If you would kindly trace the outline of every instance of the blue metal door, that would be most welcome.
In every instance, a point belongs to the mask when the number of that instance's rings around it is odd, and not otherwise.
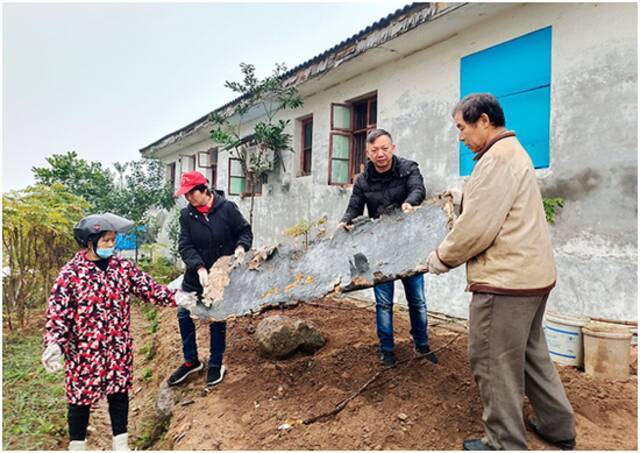
[[[535,168],[549,167],[550,82],[551,70],[551,26],[542,29],[461,58],[461,98],[471,93],[489,92],[496,96],[500,102],[505,114],[507,128],[515,131],[520,141],[531,157]],[[472,159],[473,153],[460,142],[460,175],[465,176],[470,174],[475,163]]]

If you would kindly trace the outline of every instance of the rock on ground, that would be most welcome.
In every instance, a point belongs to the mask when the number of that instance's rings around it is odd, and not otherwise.
[[[227,348],[224,359],[227,372],[223,381],[206,395],[201,390],[203,375],[199,373],[178,389],[181,399],[192,399],[193,403],[186,406],[175,405],[167,434],[148,448],[156,450],[373,450],[376,446],[386,450],[460,450],[464,439],[482,437],[482,405],[468,363],[466,334],[438,354],[441,363],[434,365],[426,360],[405,363],[387,372],[336,416],[308,425],[300,424],[301,420],[334,410],[337,404],[350,396],[380,370],[374,311],[343,300],[320,300],[314,305],[303,303],[294,308],[286,308],[283,314],[299,319],[311,320],[327,339],[327,343],[312,356],[297,354],[286,360],[274,362],[257,354],[254,334],[260,321],[276,313],[267,312],[255,317],[244,317],[229,321],[227,329]],[[574,368],[558,367],[568,397],[577,415],[578,450],[637,450],[637,377],[635,373],[626,381],[596,381]],[[159,347],[153,365],[154,375],[166,379],[175,368],[180,352],[179,331],[174,312],[164,309],[160,314]],[[396,354],[400,361],[414,356],[407,312],[394,313]],[[432,318],[429,325],[430,346],[435,349],[442,347],[458,334]],[[209,340],[208,323],[196,323],[198,347],[204,357],[208,351]],[[541,441],[528,430],[527,439],[531,450],[553,450],[551,446]],[[530,416],[531,406],[525,402],[525,413]],[[283,424],[291,425],[291,429],[277,430]],[[404,421],[396,416],[401,413],[408,416]],[[130,422],[138,421],[138,416],[131,416]]]
[[[278,359],[289,357],[297,351],[305,352],[309,354],[313,353],[324,345],[327,342],[317,329],[312,322],[278,315],[269,317],[260,322],[256,331],[255,336],[260,352],[265,356]]]

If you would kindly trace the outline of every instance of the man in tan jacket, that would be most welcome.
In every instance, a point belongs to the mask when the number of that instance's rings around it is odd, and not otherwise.
[[[467,289],[473,293],[469,314],[469,353],[472,372],[478,385],[483,406],[484,438],[464,441],[463,450],[527,449],[523,411],[523,396],[527,394],[537,417],[528,421],[533,431],[543,439],[562,449],[575,449],[575,416],[553,363],[550,359],[542,326],[542,320],[549,293],[556,283],[555,263],[541,195],[532,162],[513,132],[505,129],[504,114],[496,98],[489,94],[471,94],[459,102],[453,113],[460,140],[474,152],[475,167],[464,188],[461,214],[444,240],[429,256],[427,264],[430,273],[441,274],[466,262],[468,284]]]

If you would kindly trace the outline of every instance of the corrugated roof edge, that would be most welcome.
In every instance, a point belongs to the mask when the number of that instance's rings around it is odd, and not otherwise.
[[[389,25],[391,21],[413,10],[419,10],[430,7],[432,3],[411,3],[382,18],[360,31],[336,45],[301,64],[291,69],[281,76],[282,79],[286,80],[302,69],[315,63],[321,60],[330,54],[353,43],[364,36]],[[206,114],[185,126],[173,132],[167,134],[161,138],[146,146],[140,149],[139,152],[143,153],[167,139],[175,135],[191,131],[197,126],[206,121],[211,113],[216,112],[220,112],[248,97],[248,95],[244,95],[236,98],[220,107]]]

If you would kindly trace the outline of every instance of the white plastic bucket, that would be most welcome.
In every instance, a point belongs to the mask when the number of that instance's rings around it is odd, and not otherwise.
[[[547,311],[545,317],[543,326],[551,359],[555,362],[564,365],[579,367],[583,367],[583,346],[582,327],[589,322],[589,318],[581,315],[562,314],[552,311]]]
[[[638,342],[637,341],[637,321],[615,320],[597,317],[590,317],[591,321],[602,323],[619,325],[627,327],[632,334],[630,342],[632,346],[637,346]]]
[[[590,322],[583,329],[585,353],[585,370],[587,374],[599,379],[626,379],[629,375],[630,353],[632,332],[628,326],[618,324],[597,322]]]

